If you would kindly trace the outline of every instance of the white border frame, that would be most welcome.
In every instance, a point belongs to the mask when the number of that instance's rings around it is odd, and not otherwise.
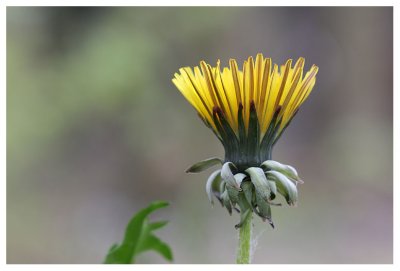
[[[82,0],[60,1],[52,1],[34,0],[30,1],[18,0],[11,1],[7,0],[1,2],[1,11],[0,16],[2,23],[0,30],[0,34],[3,38],[1,54],[0,59],[3,59],[1,77],[0,119],[1,125],[0,137],[2,142],[0,151],[1,167],[1,174],[3,181],[1,186],[3,199],[0,204],[0,208],[2,212],[3,223],[0,224],[1,229],[0,240],[3,245],[0,249],[2,262],[5,270],[23,270],[27,269],[38,270],[74,270],[83,268],[89,270],[133,270],[137,269],[146,270],[151,270],[161,268],[157,265],[115,265],[111,266],[105,265],[6,265],[6,60],[6,6],[13,6],[123,6],[165,6],[166,3],[159,1],[131,1],[123,0],[107,1],[103,0],[95,1]],[[285,2],[273,0],[267,1],[254,0],[238,1],[231,0],[219,1],[205,0],[199,1],[168,1],[169,6],[191,5],[194,6],[222,6],[226,5],[243,6],[265,6],[266,2],[270,6],[359,6],[360,3],[364,6],[394,6],[393,22],[394,48],[399,48],[399,33],[398,29],[400,20],[398,11],[399,5],[392,1],[383,0],[379,1],[366,0],[361,3],[357,1],[320,1],[285,1]],[[393,99],[394,139],[393,159],[394,177],[394,200],[393,204],[394,222],[393,228],[399,230],[399,215],[398,208],[400,201],[398,196],[399,188],[397,181],[399,181],[399,155],[400,151],[399,147],[400,131],[399,121],[400,115],[400,99],[397,74],[399,59],[399,55],[395,49],[393,53],[394,59],[394,65],[393,69],[394,79]],[[393,236],[394,240],[393,259],[395,264],[391,265],[276,265],[251,265],[252,270],[262,270],[272,268],[279,268],[279,270],[295,269],[299,271],[328,270],[344,269],[361,270],[369,270],[373,269],[384,270],[389,270],[398,269],[398,256],[399,238],[397,232],[394,230]],[[165,271],[172,270],[204,270],[205,265],[163,265],[162,267]],[[222,268],[228,268],[231,270],[242,270],[251,266],[245,266],[231,265],[227,266],[213,265],[206,265],[207,270],[219,270]],[[328,243],[326,248],[329,249]]]

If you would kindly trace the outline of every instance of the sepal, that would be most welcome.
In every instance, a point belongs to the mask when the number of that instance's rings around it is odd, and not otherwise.
[[[242,182],[241,187],[243,191],[245,198],[250,206],[252,206],[252,200],[254,191],[254,187],[251,181],[244,181],[246,182]]]
[[[231,168],[235,168],[234,164],[231,162],[227,162],[223,164],[221,171],[221,176],[222,180],[226,182],[229,185],[233,187],[238,190],[240,190],[240,188],[237,183]]]
[[[231,216],[232,213],[232,207],[229,197],[228,192],[226,189],[221,195],[221,197],[223,204],[228,211]]]
[[[228,184],[226,187],[226,189],[228,193],[229,198],[233,206],[235,206],[236,202],[237,204],[239,200],[239,190],[238,190],[230,185]]]
[[[241,184],[243,181],[247,176],[245,174],[241,173],[238,173],[234,175],[234,177],[238,186],[240,187],[238,188],[241,188]]]
[[[220,174],[221,170],[217,170],[213,172],[209,177],[206,184],[206,192],[208,196],[209,200],[213,206],[213,200],[212,196],[213,194],[213,185],[216,180],[221,179],[221,175]]]
[[[254,185],[255,189],[259,194],[265,201],[269,201],[271,198],[272,193],[270,185],[266,177],[264,172],[261,168],[255,167],[251,167],[245,170],[250,176],[251,180]]]
[[[278,192],[284,196],[288,204],[292,206],[296,206],[298,198],[298,195],[297,188],[292,181],[289,180],[286,176],[279,172],[275,171],[267,171],[266,174],[268,178],[276,182],[276,184]]]
[[[186,173],[198,173],[203,171],[215,165],[220,164],[222,165],[222,160],[218,158],[214,157],[215,158],[209,158],[202,161],[196,163],[190,167],[186,170]]]
[[[271,208],[269,203],[263,199],[261,195],[256,191],[255,196],[256,194],[256,201],[258,208],[258,215],[264,220],[262,221],[268,220],[268,221],[273,228],[274,228],[274,225],[272,221]]]
[[[262,168],[267,171],[269,170],[273,170],[279,172],[283,174],[290,179],[291,179],[300,183],[304,183],[299,177],[297,172],[295,168],[289,165],[286,165],[273,160],[265,160],[261,165]]]

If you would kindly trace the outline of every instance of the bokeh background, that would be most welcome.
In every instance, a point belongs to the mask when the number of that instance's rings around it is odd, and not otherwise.
[[[300,188],[300,205],[296,208],[273,208],[274,230],[259,220],[255,220],[256,251],[254,255],[254,263],[392,263],[393,240],[392,109],[393,80],[392,8],[368,7],[325,8],[253,7],[184,7],[154,8],[141,7],[89,8],[7,7],[7,263],[101,263],[110,246],[122,239],[124,229],[132,214],[154,200],[168,200],[171,206],[154,214],[153,219],[169,219],[171,223],[157,234],[171,245],[176,263],[234,263],[237,233],[234,227],[239,215],[229,216],[226,211],[218,206],[211,208],[204,190],[207,173],[189,176],[183,172],[190,164],[211,156],[223,156],[223,150],[218,141],[199,119],[171,82],[174,73],[182,66],[193,66],[203,59],[213,64],[219,58],[225,66],[230,57],[241,61],[260,52],[281,64],[288,58],[306,57],[306,68],[315,63],[320,67],[316,87],[274,150],[273,159],[296,166],[305,182]],[[138,256],[138,263],[166,263],[159,255],[152,252]]]

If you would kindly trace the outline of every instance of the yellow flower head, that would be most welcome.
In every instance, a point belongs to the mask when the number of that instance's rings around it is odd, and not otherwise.
[[[304,58],[299,58],[293,66],[292,59],[287,60],[285,65],[280,66],[273,64],[270,58],[264,58],[262,54],[258,54],[254,62],[251,56],[243,65],[243,69],[239,70],[237,63],[233,58],[229,62],[229,67],[221,68],[219,60],[215,68],[201,60],[200,67],[186,67],[179,69],[180,73],[176,73],[172,81],[191,105],[195,108],[206,125],[213,130],[224,146],[226,154],[225,161],[234,162],[237,166],[245,168],[249,166],[258,165],[262,162],[271,158],[272,147],[310,93],[315,83],[318,67],[314,65],[303,76]]]
[[[271,160],[272,148],[310,93],[315,84],[318,67],[314,65],[303,76],[304,58],[299,58],[293,66],[290,58],[282,67],[272,63],[271,58],[264,58],[262,54],[258,54],[254,62],[251,56],[243,65],[243,69],[239,70],[236,61],[231,59],[228,67],[221,70],[219,60],[215,68],[201,61],[200,66],[193,69],[186,67],[180,69],[180,74],[176,73],[173,82],[185,97],[197,111],[200,117],[204,122],[215,134],[223,144],[225,151],[225,159],[212,158],[201,161],[190,167],[187,172],[196,173],[218,164],[222,164],[222,168],[215,171],[209,176],[206,186],[206,191],[211,202],[214,195],[231,214],[233,209],[240,211],[240,222],[234,227],[239,228],[246,223],[248,215],[253,212],[273,226],[271,211],[271,205],[280,205],[272,202],[278,194],[282,195],[290,206],[296,206],[298,200],[297,183],[303,183],[294,167]]]

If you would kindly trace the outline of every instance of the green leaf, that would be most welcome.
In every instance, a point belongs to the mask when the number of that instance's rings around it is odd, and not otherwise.
[[[163,221],[148,223],[148,215],[158,209],[168,206],[168,202],[157,201],[150,204],[148,207],[141,210],[131,219],[126,228],[124,239],[120,245],[114,244],[110,249],[105,259],[104,263],[109,264],[127,264],[134,263],[136,256],[144,251],[153,250],[159,253],[171,262],[173,258],[171,250],[168,245],[152,234],[152,232],[165,226],[169,222]]]
[[[193,165],[185,171],[187,172],[185,173],[198,173],[203,171],[215,165],[220,164],[222,165],[222,160],[218,158],[210,158],[199,162]]]
[[[153,250],[159,253],[167,259],[167,260],[172,261],[173,257],[172,252],[168,245],[162,241],[157,237],[151,234],[149,234],[145,240],[137,247],[136,254],[138,254],[145,251],[152,250]]]
[[[150,231],[154,231],[165,226],[167,223],[168,225],[168,221],[157,221],[159,222],[154,222],[149,224],[149,229]]]

